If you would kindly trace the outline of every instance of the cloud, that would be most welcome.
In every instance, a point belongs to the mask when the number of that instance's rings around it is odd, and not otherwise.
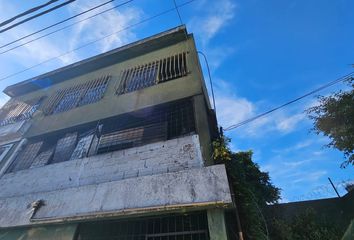
[[[327,174],[327,171],[323,170],[319,170],[321,171],[317,171],[309,173],[302,177],[298,178],[294,180],[293,179],[293,183],[307,182],[314,182],[318,181],[321,177]]]
[[[74,33],[70,43],[72,48],[78,45],[79,42],[89,42],[98,39],[100,39],[107,35],[121,30],[132,23],[137,22],[141,19],[143,12],[135,7],[129,7],[124,6],[112,10],[103,14],[82,22],[75,26]],[[136,36],[132,30],[124,30],[124,31],[110,36],[97,43],[97,51],[101,52],[105,52],[115,47],[123,45],[136,39]],[[95,5],[100,3],[100,1],[89,1],[85,2],[75,3],[70,6],[70,11],[72,14],[76,14]],[[111,8],[115,5],[111,3],[94,11],[87,15],[82,16],[81,19],[95,14],[105,9]]]
[[[300,113],[294,114],[294,109],[283,109],[255,120],[240,127],[233,131],[243,132],[240,136],[260,138],[270,133],[287,134],[292,132],[307,119],[304,113]],[[225,128],[249,119],[258,115],[267,110],[263,108],[261,102],[253,102],[245,98],[234,95],[227,95],[227,91],[225,88],[224,94],[216,94],[217,115],[219,123]]]
[[[52,35],[30,43],[0,56],[0,69],[2,69],[2,77],[19,70],[19,67],[27,68],[36,64],[61,55],[86,43],[103,37],[118,30],[132,22],[140,18],[141,12],[135,8],[124,6],[124,10],[114,10],[80,23],[74,27],[59,32]],[[36,75],[42,70],[49,71],[52,69],[78,61],[85,57],[106,51],[118,46],[122,45],[135,38],[133,31],[125,31],[98,42],[89,48],[85,48],[85,51],[71,53],[64,56],[60,57],[58,61],[51,61],[42,66],[34,69]],[[4,33],[4,37],[0,39],[1,45],[18,38],[33,32],[46,25],[37,26],[34,21],[24,27],[22,25]],[[61,20],[68,16],[71,16],[98,4],[98,0],[70,4],[60,18],[56,18],[51,21],[55,22]],[[15,14],[17,11],[14,6],[9,3],[0,4],[0,10],[3,14],[0,18],[5,19]],[[85,18],[104,9],[99,7],[95,12],[91,12],[80,17]],[[24,43],[32,38],[28,38],[20,41],[20,43]],[[106,5],[106,9],[112,7],[114,4]],[[14,71],[12,66],[17,66]],[[35,37],[41,36],[37,34]],[[79,19],[75,19],[73,22]]]
[[[204,17],[196,17],[192,18],[189,24],[194,33],[200,36],[203,44],[205,45],[224,27],[234,18],[235,14],[236,4],[229,0],[221,0],[217,1],[202,1],[197,8],[202,13],[197,15]]]

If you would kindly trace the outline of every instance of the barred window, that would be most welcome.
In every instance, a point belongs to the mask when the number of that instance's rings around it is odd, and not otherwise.
[[[159,83],[181,77],[185,76],[188,72],[187,67],[187,53],[183,52],[160,60],[137,66],[133,68],[122,71],[122,78],[121,82],[116,91],[118,95],[131,92],[148,87],[152,86]]]
[[[81,224],[78,233],[78,239],[83,240],[114,239],[118,240],[122,239],[126,240],[130,239],[139,240],[209,240],[208,221],[206,212],[187,212],[182,214],[173,214],[150,217],[142,217],[134,219],[124,220],[114,220],[95,222],[86,222]]]
[[[103,96],[105,92],[108,85],[109,80],[112,77],[108,75],[83,84],[76,85],[70,88],[60,90],[48,99],[44,105],[43,110],[46,115],[54,114],[67,111],[74,108],[85,105],[93,103],[99,101]]]
[[[41,98],[37,98],[29,100],[25,102],[12,99],[5,104],[0,111],[0,126],[3,126],[14,123],[24,120],[30,119],[33,115],[40,105],[44,97],[39,97]]]
[[[43,141],[39,141],[39,142],[28,144],[25,147],[19,154],[14,161],[11,166],[8,170],[8,172],[15,172],[21,170],[28,169],[32,164],[37,155],[38,154],[43,143]]]
[[[55,133],[39,136],[29,139],[27,144],[19,153],[10,167],[7,172],[15,172],[21,170],[77,159],[98,154],[130,148],[192,134],[195,132],[195,128],[193,104],[190,98],[163,104],[105,119],[99,120],[100,124],[93,122],[78,126],[77,128],[68,130],[61,130]],[[2,153],[0,147],[0,157]]]

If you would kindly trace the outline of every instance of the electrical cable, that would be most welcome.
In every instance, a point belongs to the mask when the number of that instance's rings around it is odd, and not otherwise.
[[[0,49],[22,40],[29,37],[44,31],[53,27],[59,25],[72,19],[82,15],[86,13],[96,9],[107,4],[112,2],[116,0],[111,0],[109,1],[108,1],[86,10],[82,12],[68,18],[62,20],[58,22],[41,29],[24,36],[10,42],[1,46],[0,45]],[[22,46],[23,45],[19,45],[18,47]],[[82,21],[77,22],[78,23]],[[26,44],[25,42],[24,44]]]
[[[346,80],[351,79],[354,74],[354,72],[352,72],[348,74],[328,83],[322,86],[303,95],[285,103],[281,105],[263,113],[256,116],[243,121],[236,124],[234,124],[224,129],[224,131],[229,131],[236,128],[254,121],[271,113],[289,105],[298,101],[313,94],[331,86],[340,82],[342,82]]]
[[[173,0],[175,8],[179,18],[181,26],[182,24],[183,26],[183,22],[178,8],[177,4],[175,0]]]
[[[8,52],[38,40],[58,32],[71,27],[82,22],[102,14],[112,10],[118,8],[131,2],[135,0],[129,0],[127,1],[122,3],[115,6],[83,19],[63,27],[43,35],[28,41],[21,44],[0,52],[0,55]],[[57,25],[69,20],[73,18],[98,8],[111,2],[116,0],[111,0],[109,1],[92,8],[78,14],[74,16],[54,24],[35,32],[16,40],[2,46],[0,48],[2,48],[16,42],[40,32]]]
[[[75,1],[77,0],[69,0],[65,2],[58,5],[54,7],[39,13],[32,16],[16,23],[10,26],[0,30],[0,33],[2,33],[17,26],[29,21],[38,17],[46,14],[57,9],[62,7]]]
[[[62,57],[78,50],[84,48],[93,44],[109,37],[118,33],[129,29],[154,19],[158,17],[162,16],[173,11],[175,11],[175,8],[171,8],[166,10],[152,16],[144,19],[136,23],[130,25],[121,29],[121,30],[108,34],[102,37],[95,40],[82,45],[59,55],[48,59],[37,64],[31,66],[22,70],[8,75],[1,78],[0,77],[0,81],[5,80],[12,77],[42,65],[53,60],[58,59]],[[197,0],[190,0],[180,5],[177,7],[182,7],[195,1]]]
[[[210,70],[208,62],[206,55],[202,52],[201,51],[197,51],[197,53],[201,54],[203,56],[206,63],[209,79],[211,90],[213,102],[214,110],[216,113],[216,106],[214,94],[213,86]]]
[[[53,3],[58,1],[60,0],[50,0],[52,1],[48,1],[48,2],[38,6],[25,11],[26,12],[23,12],[11,18],[0,23],[0,27],[1,27],[15,20],[16,20],[16,19],[29,14],[36,11]]]

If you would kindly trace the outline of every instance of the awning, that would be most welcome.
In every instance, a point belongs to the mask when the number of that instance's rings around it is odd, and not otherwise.
[[[0,240],[49,240],[47,239],[54,240],[73,240],[77,228],[77,224],[69,224],[65,225],[42,226],[27,228],[0,229]]]

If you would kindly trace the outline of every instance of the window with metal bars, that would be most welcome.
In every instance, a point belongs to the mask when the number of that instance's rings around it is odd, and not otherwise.
[[[0,126],[3,126],[32,118],[33,115],[40,105],[44,97],[40,97],[38,98],[32,99],[25,102],[11,99],[10,101],[9,101],[1,108],[0,113]]]
[[[129,239],[140,240],[209,240],[208,226],[206,212],[194,212],[192,213],[186,213],[182,215],[178,214],[173,214],[166,216],[142,218],[134,220],[104,221],[89,223],[84,223],[80,224],[77,240],[91,240],[108,239],[125,240]]]
[[[162,141],[190,134],[195,132],[195,128],[193,104],[190,98],[178,101],[160,105],[144,109],[117,117],[106,121],[102,121],[103,125],[102,132],[97,148],[97,153],[102,153],[139,146],[158,141]]]
[[[169,57],[152,62],[142,65],[137,66],[123,71],[121,81],[116,92],[118,95],[131,92],[148,87],[152,86],[159,83],[174,79],[185,76],[188,72],[187,65],[187,52],[183,52],[178,54],[170,56]]]
[[[48,99],[44,104],[43,108],[43,112],[47,115],[54,114],[67,111],[74,108],[85,105],[93,103],[99,101],[103,96],[105,92],[108,85],[109,79],[110,81],[111,76],[107,75],[83,84],[79,84],[72,87],[60,90],[50,97]]]
[[[100,120],[100,124],[97,127],[97,122],[88,123],[87,125],[81,126],[59,133],[48,134],[44,136],[39,136],[33,139],[29,139],[28,143],[17,156],[15,160],[7,172],[13,172],[25,169],[39,167],[49,164],[57,163],[103,153],[135,147],[155,142],[162,141],[194,133],[195,131],[193,104],[191,99],[184,99],[175,102],[167,103],[106,119]]]

